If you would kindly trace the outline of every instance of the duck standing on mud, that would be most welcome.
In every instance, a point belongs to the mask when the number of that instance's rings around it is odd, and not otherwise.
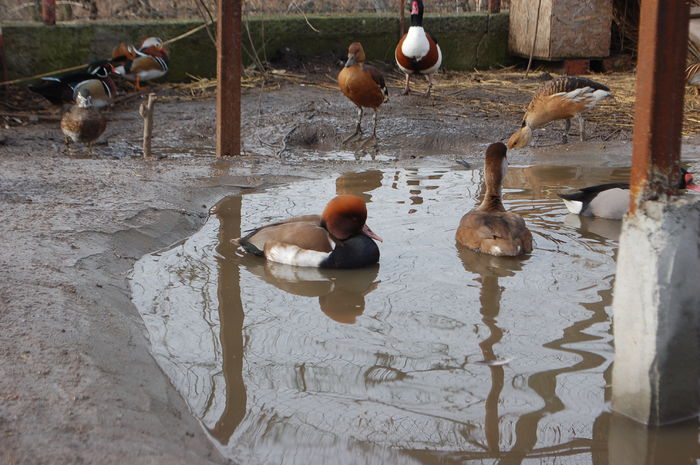
[[[137,90],[141,90],[140,82],[143,81],[157,79],[163,76],[167,73],[169,64],[169,57],[168,52],[163,46],[163,42],[158,38],[154,37],[150,37],[143,40],[138,50],[134,50],[133,47],[125,46],[121,43],[113,52],[113,59],[117,65],[114,72],[121,75],[126,79],[130,81],[135,81],[135,86]]]
[[[380,105],[388,100],[388,92],[383,75],[378,69],[370,65],[365,64],[366,57],[362,45],[358,42],[354,42],[349,46],[347,60],[337,79],[341,92],[358,107],[358,119],[354,133],[342,142],[345,143],[362,133],[361,124],[364,107],[374,109],[374,120],[372,134],[372,138],[376,138],[376,131],[378,111]]]
[[[395,49],[395,59],[398,66],[405,75],[405,87],[402,95],[407,95],[410,91],[409,87],[411,75],[418,74],[425,75],[428,82],[427,96],[429,96],[433,85],[432,74],[436,73],[442,63],[442,52],[436,40],[424,30],[422,23],[424,6],[422,0],[411,0],[411,25],[408,31],[400,40]]]
[[[541,127],[555,120],[565,119],[565,128],[562,137],[562,143],[568,143],[568,134],[571,124],[571,118],[577,116],[579,121],[581,142],[584,140],[584,119],[581,112],[594,108],[600,100],[612,98],[609,87],[586,78],[574,77],[559,77],[547,82],[536,92],[528,106],[522,122],[522,127],[512,135],[508,141],[508,148],[522,148],[528,145],[531,140],[533,130]]]
[[[71,104],[77,102],[77,97],[81,89],[86,88],[88,89],[93,107],[100,108],[110,105],[116,93],[116,86],[110,77],[110,73],[114,72],[113,66],[107,60],[98,60],[89,64],[86,71],[77,72],[55,77],[43,77],[40,85],[29,85],[28,89],[41,95],[55,105]]]
[[[77,103],[68,111],[62,116],[60,126],[65,138],[65,142],[67,146],[72,142],[76,143],[78,142],[87,143],[89,155],[93,153],[93,144],[100,136],[104,131],[106,127],[106,120],[98,110],[93,107],[91,95],[88,88],[81,88],[76,98]]]

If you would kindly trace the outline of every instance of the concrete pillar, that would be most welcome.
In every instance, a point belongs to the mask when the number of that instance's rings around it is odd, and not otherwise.
[[[613,368],[613,382],[612,409],[645,424],[662,425],[696,417],[699,409],[700,351],[700,202],[689,196],[672,200],[643,202],[625,219],[621,233],[613,304],[614,313],[615,360]]]
[[[645,426],[618,415],[612,414],[609,419],[608,432],[608,460],[599,462],[614,465],[663,465],[696,463],[697,451],[698,421],[693,421],[662,428],[655,428]]]

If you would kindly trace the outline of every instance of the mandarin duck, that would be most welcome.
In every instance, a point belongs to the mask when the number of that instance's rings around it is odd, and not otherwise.
[[[140,82],[150,80],[157,79],[165,75],[168,71],[169,59],[167,50],[163,48],[163,44],[161,40],[155,37],[149,37],[144,40],[137,50],[132,47],[121,44],[113,52],[113,57],[118,60],[115,68],[115,72],[130,81],[135,81],[136,90],[141,90]]]
[[[80,90],[84,88],[88,89],[94,107],[101,108],[109,105],[116,94],[116,86],[110,75],[114,70],[113,66],[106,60],[101,60],[90,63],[86,71],[72,73],[56,77],[43,77],[41,85],[28,85],[30,90],[43,96],[53,104],[58,105],[74,103]]]

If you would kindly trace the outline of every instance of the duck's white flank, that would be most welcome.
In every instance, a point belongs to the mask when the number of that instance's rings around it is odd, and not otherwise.
[[[331,254],[312,250],[303,249],[295,245],[287,244],[279,242],[268,242],[265,247],[265,256],[268,260],[289,265],[311,267],[319,267],[324,260]]]
[[[579,201],[568,200],[566,199],[562,199],[565,205],[569,212],[577,215],[580,214],[583,206],[583,203]]]

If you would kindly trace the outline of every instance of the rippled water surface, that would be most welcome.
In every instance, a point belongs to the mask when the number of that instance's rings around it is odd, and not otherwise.
[[[328,180],[302,182],[270,190],[222,199],[201,231],[171,249],[143,257],[136,265],[131,280],[133,299],[143,316],[156,358],[224,455],[241,464],[380,464],[385,463],[590,464],[693,463],[697,460],[697,429],[680,429],[656,434],[609,413],[608,399],[612,356],[611,303],[619,222],[570,217],[554,193],[563,188],[627,179],[625,170],[542,166],[509,170],[505,185],[505,207],[523,215],[535,237],[533,254],[521,259],[487,257],[455,246],[454,232],[462,214],[476,205],[481,181],[480,170],[447,168],[347,173]],[[382,237],[380,266],[363,270],[325,271],[269,264],[257,257],[243,256],[231,247],[228,240],[257,225],[300,214],[319,213],[334,194],[354,193],[368,200],[369,226]]]

